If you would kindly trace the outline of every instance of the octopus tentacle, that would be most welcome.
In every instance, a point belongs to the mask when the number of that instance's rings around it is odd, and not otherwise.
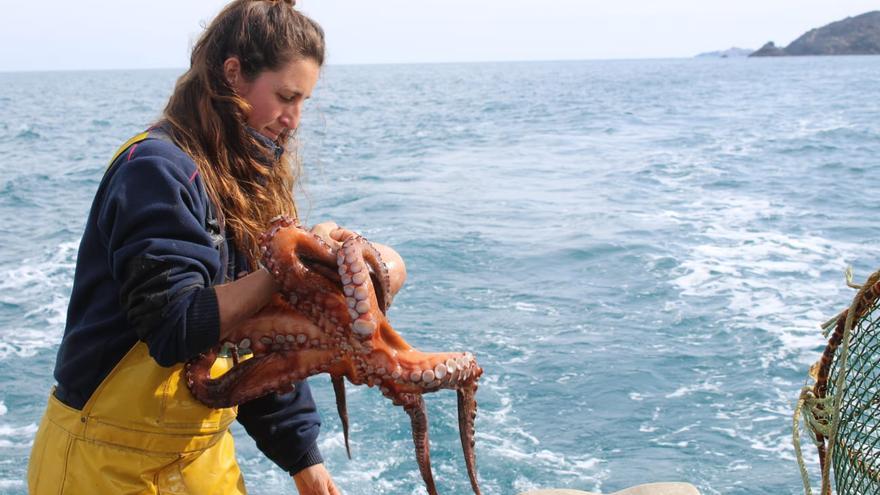
[[[393,296],[390,285],[390,276],[386,265],[382,260],[380,252],[368,241],[364,240],[366,247],[363,252],[364,261],[370,268],[370,272],[374,287],[377,287],[377,293],[378,307],[383,314],[386,313],[392,302]]]
[[[416,457],[420,472],[430,495],[437,495],[437,492],[433,477],[430,461],[429,439],[427,413],[426,406],[421,395],[413,395],[409,398],[409,402],[403,407],[411,419],[412,434],[415,447]]]
[[[218,355],[218,349],[210,349],[199,357],[199,359],[191,362],[186,365],[187,382],[191,392],[196,399],[208,406],[216,408],[222,407],[219,403],[218,399],[224,396],[225,387],[216,387],[216,383],[211,381],[210,371]]]
[[[476,474],[476,463],[474,451],[475,439],[475,431],[474,427],[477,408],[477,404],[475,398],[477,387],[476,383],[457,389],[459,427],[459,431],[466,465],[467,471],[472,488],[476,495],[480,495],[480,491],[477,483]]]
[[[306,378],[307,373],[295,370],[291,370],[282,377],[268,383],[264,381],[260,377],[270,373],[272,369],[279,366],[279,360],[284,359],[276,355],[270,355],[264,360],[248,360],[236,366],[221,377],[215,379],[210,377],[210,369],[215,359],[208,356],[204,359],[200,359],[197,364],[187,368],[187,376],[188,384],[194,396],[206,405],[216,408],[224,408],[250,401],[273,391],[286,392],[292,390],[292,383]],[[285,363],[284,368],[289,368]]]
[[[349,314],[353,322],[352,329],[356,335],[367,340],[377,328],[379,323],[374,313],[377,308],[384,313],[379,302],[379,295],[376,291],[366,263],[364,253],[367,247],[373,248],[361,236],[355,236],[344,241],[337,254],[338,271],[343,287]]]
[[[339,228],[347,240],[338,254],[338,263],[340,267],[344,265],[351,264],[360,259],[367,267],[375,289],[378,302],[378,309],[384,314],[390,306],[393,298],[390,286],[390,276],[388,272],[387,265],[383,262],[381,254],[371,243],[361,236],[353,232]]]
[[[345,447],[348,458],[352,459],[349,442],[349,424],[346,401],[346,397],[344,380],[342,376],[333,376],[331,379],[336,399],[337,411],[341,421],[343,429]]]
[[[301,230],[297,227],[287,228],[295,225],[291,220],[281,218],[274,223],[271,229],[261,236],[261,240],[264,263],[269,271],[281,282],[285,292],[295,293],[330,292],[337,290],[339,277],[335,274],[335,257],[331,248],[319,236]],[[278,250],[271,250],[272,245],[286,245],[288,249]]]

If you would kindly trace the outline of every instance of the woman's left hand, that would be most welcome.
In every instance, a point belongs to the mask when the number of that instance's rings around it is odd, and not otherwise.
[[[310,466],[304,469],[293,476],[299,495],[342,495],[335,485],[329,473],[323,463]]]

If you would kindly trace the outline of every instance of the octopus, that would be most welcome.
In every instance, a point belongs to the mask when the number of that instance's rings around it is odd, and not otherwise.
[[[428,420],[423,394],[453,388],[457,393],[459,431],[469,480],[474,493],[479,495],[474,447],[477,382],[483,372],[472,353],[466,352],[424,352],[414,349],[389,324],[385,314],[392,301],[388,272],[378,250],[362,236],[346,230],[340,247],[334,250],[319,237],[305,229],[293,219],[282,217],[274,220],[260,239],[263,263],[276,279],[281,289],[267,306],[234,329],[228,339],[189,362],[186,367],[187,383],[194,397],[209,407],[218,408],[230,407],[274,392],[283,393],[293,391],[293,382],[324,373],[330,374],[349,459],[349,424],[345,395],[345,379],[354,384],[377,388],[397,406],[401,406],[410,417],[417,464],[429,495],[437,494],[430,463]],[[211,368],[218,357],[225,354],[232,357],[233,367],[220,376],[212,376]]]

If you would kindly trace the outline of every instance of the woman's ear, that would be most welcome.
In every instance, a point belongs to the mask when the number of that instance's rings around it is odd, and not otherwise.
[[[243,81],[243,77],[241,71],[241,67],[240,60],[234,56],[226,59],[223,65],[223,70],[227,83],[238,93]]]

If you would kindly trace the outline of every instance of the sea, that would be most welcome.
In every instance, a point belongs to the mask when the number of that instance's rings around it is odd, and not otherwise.
[[[296,197],[307,225],[330,220],[396,249],[406,261],[408,280],[388,314],[393,327],[414,346],[425,351],[471,351],[485,371],[477,394],[476,455],[483,494],[510,495],[542,488],[565,488],[609,493],[642,483],[671,480],[693,483],[704,495],[779,495],[804,493],[792,443],[793,406],[825,344],[818,325],[848,306],[856,292],[845,284],[844,271],[851,266],[858,283],[880,266],[880,56],[753,59],[692,59],[400,65],[327,66],[306,109],[297,139],[305,173]],[[0,73],[0,494],[25,494],[28,454],[53,381],[52,370],[63,331],[79,242],[96,187],[115,148],[158,118],[182,68],[173,70]],[[371,388],[348,386],[353,460],[347,460],[330,382],[326,374],[309,379],[324,421],[318,443],[336,483],[345,495],[423,495],[407,415]],[[455,393],[442,391],[427,396],[433,469],[440,494],[470,493],[458,436]],[[251,494],[297,493],[290,478],[259,452],[241,427],[234,426],[238,458]],[[817,455],[806,438],[804,453],[814,486],[818,483]]]

